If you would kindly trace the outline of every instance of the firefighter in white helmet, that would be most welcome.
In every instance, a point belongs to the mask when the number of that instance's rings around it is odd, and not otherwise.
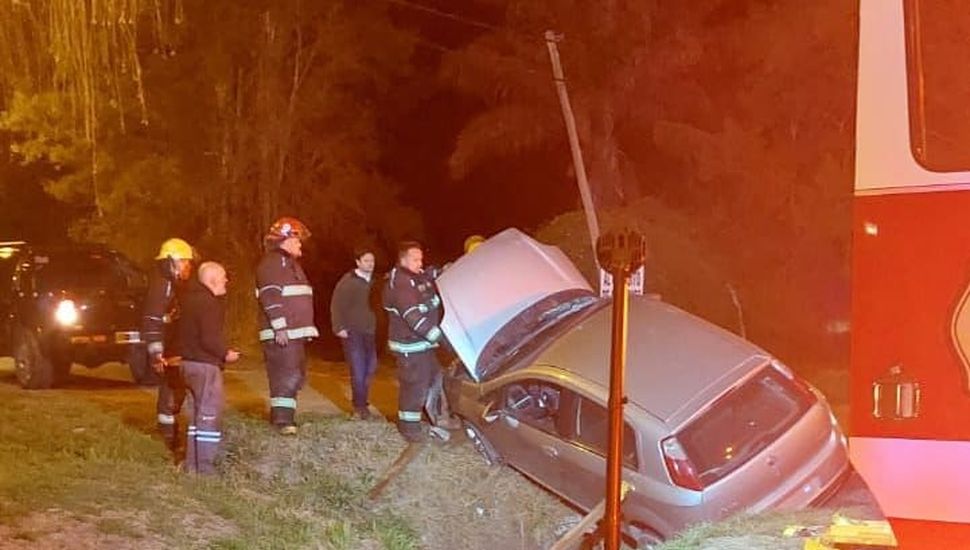
[[[308,228],[296,218],[282,217],[271,226],[264,239],[266,251],[256,270],[257,296],[261,311],[261,329],[259,335],[265,357],[270,393],[270,422],[282,435],[295,435],[297,431],[295,419],[298,392],[303,386],[306,376],[306,360],[305,343],[319,336],[314,320],[313,290],[299,262],[302,252],[302,242],[311,236]]]

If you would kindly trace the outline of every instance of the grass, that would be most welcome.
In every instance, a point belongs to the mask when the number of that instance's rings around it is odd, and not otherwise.
[[[76,389],[24,392],[0,382],[0,502],[0,539],[16,539],[39,546],[56,545],[51,537],[82,541],[90,547],[260,549],[312,548],[401,550],[492,547],[494,543],[516,549],[549,546],[556,526],[575,512],[507,468],[489,468],[457,434],[457,444],[429,445],[376,503],[367,500],[367,492],[405,446],[391,423],[351,421],[342,416],[300,415],[301,432],[298,438],[282,438],[268,429],[263,418],[233,411],[227,418],[225,452],[218,478],[199,478],[182,474],[171,465],[162,442],[152,436],[152,393],[126,386],[98,392]]]

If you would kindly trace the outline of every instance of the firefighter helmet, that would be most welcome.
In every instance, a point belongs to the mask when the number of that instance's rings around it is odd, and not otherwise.
[[[174,260],[193,260],[195,256],[193,247],[183,240],[179,238],[170,238],[162,243],[156,259],[161,260],[161,259],[170,258]]]
[[[266,238],[272,240],[284,240],[288,238],[296,238],[302,241],[308,239],[311,235],[309,229],[298,219],[291,217],[282,217],[275,221],[272,225],[267,233]]]
[[[466,254],[472,251],[486,240],[483,236],[475,234],[477,235],[472,235],[465,239],[464,244],[464,250]]]

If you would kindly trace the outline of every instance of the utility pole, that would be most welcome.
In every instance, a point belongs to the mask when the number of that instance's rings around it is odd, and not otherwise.
[[[566,83],[561,63],[557,44],[562,39],[562,35],[548,29],[545,33],[545,38],[549,52],[554,78],[569,140],[574,167],[587,223],[591,246],[595,255],[597,239],[599,238],[599,226],[593,198],[587,178],[585,166],[580,145],[574,116],[569,99]]]

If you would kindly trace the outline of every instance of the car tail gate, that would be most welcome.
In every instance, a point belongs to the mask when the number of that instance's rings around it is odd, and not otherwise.
[[[833,472],[824,464],[828,455],[837,455],[836,462],[844,461],[844,447],[828,408],[805,383],[778,366],[766,365],[728,391],[660,445],[671,481],[683,488],[706,491],[705,500],[725,498],[725,511],[735,512],[734,506],[749,508],[759,504],[776,504],[788,498],[788,486],[808,484],[806,496],[823,491],[841,471],[841,465]]]

